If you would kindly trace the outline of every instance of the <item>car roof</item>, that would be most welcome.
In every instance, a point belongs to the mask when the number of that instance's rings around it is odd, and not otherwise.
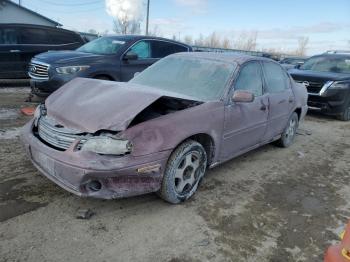
[[[310,58],[321,57],[339,58],[350,58],[350,52],[349,54],[345,53],[335,53],[331,54],[326,53],[322,54],[321,54],[310,57]]]
[[[142,39],[159,40],[175,43],[186,46],[190,47],[190,46],[184,43],[177,41],[165,38],[152,36],[140,35],[107,35],[103,37],[106,37],[113,38],[117,40],[132,41],[137,41]]]
[[[181,53],[174,54],[171,56],[182,56],[198,58],[214,60],[231,63],[234,62],[240,65],[244,64],[245,62],[252,61],[267,61],[271,62],[271,61],[276,63],[274,60],[267,58],[255,56],[245,55],[247,54],[229,53],[208,52],[188,52],[190,53],[185,52],[181,52]]]
[[[58,27],[48,26],[44,25],[30,24],[12,23],[2,23],[1,22],[0,27],[6,28],[7,27],[14,27],[31,28],[46,29],[53,30],[57,30],[64,31],[72,33],[74,33],[78,34],[77,32],[70,30]]]

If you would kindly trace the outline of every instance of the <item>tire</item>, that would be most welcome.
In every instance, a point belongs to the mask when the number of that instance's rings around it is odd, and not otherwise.
[[[278,146],[286,148],[290,146],[294,141],[299,122],[298,116],[296,112],[293,112],[293,113],[289,119],[286,127],[282,134],[280,139],[276,141],[276,143]]]
[[[342,121],[349,121],[350,119],[350,101],[348,105],[344,110],[337,118]]]
[[[206,152],[202,145],[193,140],[187,140],[176,148],[171,155],[166,166],[160,191],[158,192],[161,198],[170,203],[177,204],[190,198],[195,192],[201,179],[202,179],[205,173],[207,164],[207,157]]]
[[[111,81],[111,79],[110,78],[106,76],[101,75],[99,76],[95,76],[94,79],[104,80]]]

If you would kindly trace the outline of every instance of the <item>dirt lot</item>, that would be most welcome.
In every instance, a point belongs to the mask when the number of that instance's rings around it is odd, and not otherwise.
[[[321,261],[325,249],[336,237],[350,216],[350,176],[350,123],[342,122],[316,114],[309,115],[304,123],[294,145],[286,150],[268,145],[224,164],[208,172],[196,195],[189,201],[180,205],[169,205],[153,194],[127,199],[108,201],[79,198],[63,190],[39,174],[25,156],[18,138],[19,128],[29,119],[19,113],[19,108],[27,104],[24,100],[29,89],[21,88],[1,88],[0,93],[0,261],[228,261]],[[96,214],[87,220],[76,219],[77,209],[89,208]]]

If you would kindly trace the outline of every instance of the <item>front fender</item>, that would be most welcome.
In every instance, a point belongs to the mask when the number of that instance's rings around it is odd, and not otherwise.
[[[224,121],[224,102],[207,102],[200,105],[153,119],[139,124],[127,129],[123,132],[122,136],[129,140],[133,143],[134,147],[132,154],[135,156],[144,155],[176,148],[181,142],[194,135],[199,134],[207,134],[213,139],[215,147],[214,161],[219,154]]]

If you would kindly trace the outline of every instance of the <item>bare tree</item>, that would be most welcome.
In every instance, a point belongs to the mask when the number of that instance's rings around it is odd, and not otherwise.
[[[185,43],[189,45],[193,45],[193,40],[192,36],[188,35],[187,34],[184,38],[183,42],[184,40],[184,44]]]
[[[159,29],[159,27],[157,24],[153,26],[149,29],[149,31],[148,35],[152,36],[156,36],[161,37],[162,35]]]
[[[205,46],[205,40],[202,34],[200,34],[198,38],[194,41],[194,44],[197,46]]]
[[[214,32],[212,33],[207,37],[205,43],[206,41],[206,46],[211,47],[220,47],[220,39],[217,34],[218,33]]]
[[[232,48],[231,43],[231,42],[227,37],[223,37],[225,38],[222,40],[221,46],[222,48],[226,48],[227,49]]]
[[[247,33],[245,32],[241,33],[239,37],[235,40],[234,44],[234,48],[248,51],[252,51],[256,50],[257,44],[257,31],[252,31],[254,32]]]
[[[140,33],[141,29],[140,30],[140,25],[142,20],[142,16],[141,14],[145,3],[141,0],[106,0],[106,10],[108,14],[114,18],[113,25],[113,31],[119,34],[135,34]]]
[[[122,35],[129,34],[136,34],[140,33],[141,29],[140,28],[140,21],[133,20],[129,20],[126,15],[123,19],[118,18],[113,21],[113,31],[118,34],[124,34]]]
[[[305,56],[306,54],[307,46],[309,42],[309,37],[300,37],[298,40],[298,49],[297,47],[295,54],[301,56]]]

